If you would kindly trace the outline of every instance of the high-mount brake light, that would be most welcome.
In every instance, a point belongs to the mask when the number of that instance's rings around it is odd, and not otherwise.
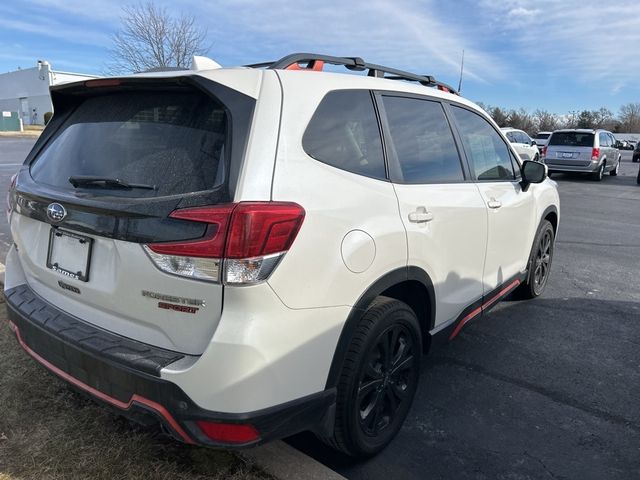
[[[93,87],[104,87],[119,86],[122,82],[118,79],[98,79],[94,80],[89,80],[84,82],[84,86],[92,88]]]
[[[171,218],[207,223],[207,228],[204,238],[190,241],[147,244],[144,248],[157,267],[168,273],[195,279],[241,285],[254,284],[266,280],[275,268],[284,254],[289,250],[302,224],[305,214],[304,209],[295,203],[279,202],[243,202],[236,204],[179,209],[170,214]]]
[[[596,161],[599,159],[600,153],[600,149],[598,148],[593,148],[592,151],[591,159],[592,161]]]

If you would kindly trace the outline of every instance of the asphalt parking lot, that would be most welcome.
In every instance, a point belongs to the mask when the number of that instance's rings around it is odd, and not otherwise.
[[[558,182],[561,199],[561,223],[550,280],[544,295],[533,301],[503,301],[486,316],[471,323],[455,341],[424,358],[420,386],[405,425],[396,440],[381,455],[358,464],[325,448],[310,435],[301,434],[289,442],[350,479],[590,479],[640,479],[640,187],[635,183],[639,165],[631,163],[627,152],[619,177],[606,176],[599,184],[583,177],[557,174],[552,177]]]
[[[293,445],[350,479],[604,479],[640,479],[640,210],[640,186],[636,185],[638,165],[630,162],[630,154],[626,151],[619,177],[606,176],[600,184],[579,176],[555,175],[561,197],[561,221],[550,281],[544,296],[531,302],[505,301],[463,330],[456,340],[424,358],[421,383],[413,407],[398,438],[380,456],[358,463],[332,452],[306,433],[287,440]],[[3,199],[10,179],[35,140],[0,138],[0,194]],[[7,223],[0,219],[0,261],[4,262],[9,240]]]

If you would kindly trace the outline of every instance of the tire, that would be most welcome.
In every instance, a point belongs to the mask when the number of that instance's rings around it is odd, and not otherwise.
[[[381,451],[398,433],[410,408],[418,384],[422,345],[420,327],[415,314],[409,306],[398,300],[380,296],[376,298],[360,320],[351,340],[337,388],[336,415],[333,437],[320,439],[337,450],[354,457],[369,457]]]
[[[640,185],[640,170],[639,170],[637,178],[637,184]]]
[[[539,162],[540,160],[540,158],[538,154],[536,154],[533,159],[533,161]]]
[[[604,162],[603,164],[601,164],[597,171],[592,174],[592,179],[595,181],[601,181],[603,178],[605,166]]]
[[[619,172],[620,163],[620,159],[619,158],[616,166],[615,169],[614,169],[609,172],[610,176],[617,176]]]
[[[527,274],[525,282],[518,287],[514,292],[514,296],[519,299],[532,299],[538,297],[544,292],[548,279],[553,257],[554,247],[554,232],[553,227],[549,221],[543,220],[534,240],[528,263]]]

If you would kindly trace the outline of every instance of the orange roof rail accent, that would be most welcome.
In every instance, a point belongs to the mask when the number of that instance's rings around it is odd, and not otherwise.
[[[299,63],[293,63],[285,68],[285,70],[304,71],[304,70],[309,71],[322,71],[324,66],[324,61],[320,60],[310,60],[305,67],[301,67]]]

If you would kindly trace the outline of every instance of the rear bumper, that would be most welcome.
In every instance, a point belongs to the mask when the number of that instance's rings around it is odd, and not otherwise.
[[[588,173],[593,173],[597,171],[601,164],[601,162],[596,163],[590,162],[585,161],[583,165],[570,165],[565,163],[555,162],[551,160],[543,159],[544,162],[547,166],[549,171],[556,172],[565,172]]]
[[[97,328],[63,312],[39,297],[25,283],[5,292],[11,328],[20,344],[29,355],[64,380],[98,400],[117,408],[122,414],[142,423],[160,422],[170,435],[184,443],[223,447],[248,447],[303,431],[330,428],[336,390],[327,390],[275,406],[248,413],[230,413],[209,411],[201,408],[177,385],[160,377],[160,369],[168,362],[176,361],[181,355],[131,340]],[[228,425],[251,425],[258,433],[257,438],[246,441],[217,441],[206,436],[198,425],[199,420]]]

